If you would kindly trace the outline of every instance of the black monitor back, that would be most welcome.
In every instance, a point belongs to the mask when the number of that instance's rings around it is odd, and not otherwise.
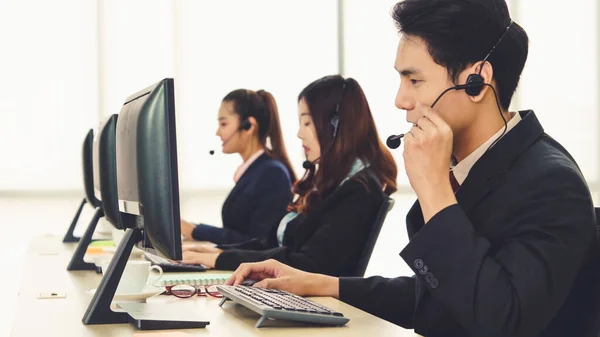
[[[181,242],[177,154],[175,122],[174,86],[173,79],[165,79],[127,98],[118,118],[116,134],[117,151],[117,180],[119,203],[119,209],[123,214],[122,218],[124,226],[128,228],[137,227],[143,229],[145,237],[156,251],[150,249],[145,239],[144,248],[154,253],[158,253],[172,259],[181,259]]]
[[[83,178],[85,198],[90,205],[94,208],[100,207],[101,205],[100,201],[96,197],[94,191],[95,186],[94,163],[94,156],[93,149],[95,144],[94,135],[93,129],[90,129],[86,135],[83,143],[82,154],[82,158]]]
[[[101,125],[98,131],[97,144],[95,154],[97,154],[94,167],[97,179],[98,192],[99,192],[105,218],[117,229],[123,229],[124,227],[119,210],[118,201],[117,183],[116,150],[116,137],[117,115],[113,114]]]

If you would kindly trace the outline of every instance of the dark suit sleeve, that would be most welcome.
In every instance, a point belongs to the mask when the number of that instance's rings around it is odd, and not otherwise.
[[[212,242],[218,244],[230,243],[235,242],[241,242],[246,241],[251,239],[249,236],[235,230],[203,224],[198,224],[192,233],[192,237],[196,240],[201,241],[207,241]]]
[[[252,237],[263,238],[267,238],[278,225],[287,212],[287,208],[292,199],[291,182],[289,174],[286,169],[279,166],[273,166],[264,170],[259,177],[259,181],[256,184],[256,191],[248,221],[248,227],[251,231]]]
[[[217,245],[216,247],[223,250],[239,249],[250,250],[264,250],[273,247],[267,246],[267,240],[263,239],[255,239],[257,238],[234,244],[225,244]]]
[[[247,220],[247,225],[248,233],[243,233],[234,229],[217,227],[201,224],[196,227],[192,234],[193,238],[200,241],[209,241],[219,245],[224,244],[235,244],[247,241],[253,238],[265,238],[269,235],[272,228],[278,224],[285,214],[287,206],[291,199],[291,184],[289,176],[285,170],[277,166],[271,166],[263,171],[254,184],[255,188],[253,192],[253,203],[250,208],[251,210]]]
[[[459,205],[453,205],[439,212],[413,237],[401,255],[421,280],[432,296],[441,302],[463,327],[473,336],[495,337],[500,336],[522,337],[539,335],[557,313],[568,294],[594,234],[594,210],[588,190],[582,177],[573,170],[561,166],[550,169],[537,177],[523,180],[522,186],[508,186],[516,191],[509,199],[497,201],[513,204],[507,213],[495,215],[506,217],[506,238],[501,242],[496,242],[493,250],[490,241],[474,232],[474,227]]]
[[[315,232],[300,248],[295,250],[291,247],[278,247],[262,251],[238,250],[232,250],[221,253],[216,262],[216,269],[235,270],[241,263],[262,261],[269,259],[275,259],[283,263],[302,270],[336,276],[354,264],[373,224],[373,215],[381,204],[381,193],[372,193],[370,197],[366,187],[359,182],[351,181],[346,184],[355,184],[340,201],[327,210],[323,219],[317,219],[320,223],[318,228]],[[377,195],[378,202],[374,202],[374,195]]]
[[[344,302],[378,317],[408,329],[413,329],[412,319],[415,306],[415,277],[401,277],[390,279],[376,276],[368,278],[340,278],[339,283],[339,299]]]

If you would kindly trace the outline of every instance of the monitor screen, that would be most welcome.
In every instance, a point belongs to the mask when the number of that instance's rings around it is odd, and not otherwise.
[[[130,228],[136,227],[143,230],[145,238],[143,248],[154,253],[173,259],[181,259],[181,242],[177,154],[175,122],[174,85],[173,79],[165,79],[127,98],[119,114],[116,131],[117,177],[118,201],[120,211],[123,215],[123,226]]]
[[[86,135],[83,145],[82,152],[82,157],[83,179],[86,201],[94,208],[100,207],[99,195],[95,193],[96,184],[95,175],[95,160],[93,152],[95,145],[94,129],[90,129]]]
[[[94,167],[96,192],[100,194],[100,199],[106,220],[112,224],[115,228],[120,229],[124,228],[119,206],[117,190],[116,151],[116,127],[118,115],[113,114],[101,123],[94,145]]]
[[[93,167],[93,179],[94,195],[98,200],[102,200],[101,194],[100,179],[99,174],[100,176],[99,159],[99,133],[96,131],[93,141],[92,151],[93,155],[92,159]]]

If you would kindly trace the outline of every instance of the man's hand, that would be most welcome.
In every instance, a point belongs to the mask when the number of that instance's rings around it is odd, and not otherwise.
[[[187,264],[201,264],[205,266],[210,268],[214,268],[218,257],[221,254],[217,253],[200,253],[185,251],[183,254],[183,258],[180,262]]]
[[[226,283],[226,285],[238,285],[247,279],[255,280],[260,282],[255,283],[254,287],[277,289],[286,291],[301,296],[329,296],[339,298],[339,279],[335,277],[305,272],[291,267],[272,259],[257,263],[242,263]]]
[[[406,172],[411,185],[418,197],[423,212],[425,223],[440,211],[456,202],[449,179],[449,171],[453,141],[453,133],[449,126],[434,110],[424,104],[418,103],[415,109],[421,116],[404,138],[405,142],[403,154]]]

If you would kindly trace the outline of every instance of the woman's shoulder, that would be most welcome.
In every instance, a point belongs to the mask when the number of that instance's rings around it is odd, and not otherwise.
[[[275,179],[292,181],[289,173],[287,167],[279,160],[271,157],[265,154],[263,154],[260,159],[260,161],[257,161],[257,168],[256,173],[259,179],[262,178],[271,180]]]
[[[357,188],[361,187],[365,192],[378,191],[383,191],[383,187],[376,173],[371,168],[367,167],[345,181],[340,187],[347,184],[353,188]]]
[[[341,185],[332,192],[330,196],[338,195],[339,196],[359,195],[365,198],[378,200],[383,198],[383,187],[379,182],[375,174],[367,168],[344,181]]]

